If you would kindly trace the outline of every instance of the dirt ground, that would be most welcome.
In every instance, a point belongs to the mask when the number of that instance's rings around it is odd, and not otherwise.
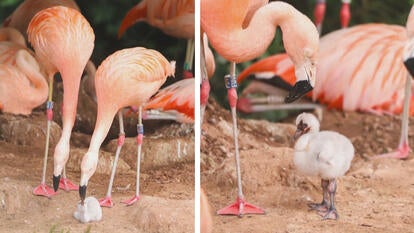
[[[261,207],[266,211],[266,215],[246,215],[241,218],[234,216],[217,216],[216,211],[234,202],[237,195],[237,187],[231,128],[230,113],[211,101],[202,127],[203,133],[201,148],[201,185],[206,192],[213,212],[214,232],[282,232],[335,232],[339,233],[360,232],[414,232],[414,175],[414,161],[411,154],[408,160],[382,159],[372,159],[375,154],[391,151],[397,147],[400,135],[400,118],[392,116],[380,116],[352,112],[347,113],[331,110],[324,111],[321,129],[337,131],[349,137],[355,146],[356,154],[349,172],[343,177],[339,179],[336,200],[336,207],[340,216],[338,221],[324,220],[315,212],[308,210],[307,204],[311,202],[319,202],[323,199],[319,178],[301,176],[295,169],[293,163],[292,136],[295,129],[293,124],[296,114],[281,123],[272,123],[256,120],[239,120],[239,139],[243,190],[246,201]],[[410,118],[410,145],[414,145],[414,119]]]
[[[39,184],[41,180],[46,119],[43,112],[36,112],[28,117],[0,114],[0,232],[178,232],[194,232],[194,131],[192,126],[176,124],[171,122],[155,129],[146,128],[146,133],[143,146],[143,157],[141,171],[141,200],[132,206],[127,207],[119,202],[128,199],[135,194],[136,145],[135,138],[129,135],[122,150],[113,189],[112,197],[115,204],[114,208],[103,208],[103,219],[99,222],[84,224],[79,223],[72,216],[80,196],[77,191],[67,192],[59,190],[57,194],[50,199],[33,195],[31,190]],[[87,196],[101,198],[105,196],[116,145],[115,138],[102,147],[97,171],[88,184]],[[67,164],[67,176],[77,185],[80,178],[80,160],[87,150],[91,135],[75,132],[72,137],[70,158]],[[53,156],[54,147],[60,135],[60,127],[53,123],[52,134],[46,181],[51,188],[52,182]]]

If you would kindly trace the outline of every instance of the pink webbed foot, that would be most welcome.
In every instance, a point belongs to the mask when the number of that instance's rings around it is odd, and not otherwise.
[[[33,190],[33,194],[35,195],[48,197],[49,198],[57,193],[53,191],[53,189],[49,187],[45,184],[42,183]]]
[[[236,202],[218,211],[217,210],[217,214],[222,215],[237,215],[240,217],[244,214],[265,214],[265,211],[259,207],[257,207],[251,204],[246,202],[242,199],[241,198],[237,198]]]
[[[122,203],[127,204],[125,205],[129,206],[133,204],[139,200],[140,198],[140,196],[135,196],[130,199],[125,201],[122,201]]]
[[[59,188],[64,190],[67,191],[75,191],[79,190],[79,187],[73,184],[69,179],[65,178],[61,178],[59,184]]]
[[[107,196],[107,197],[99,199],[100,206],[102,207],[106,207],[110,208],[114,206],[114,204],[110,196]]]
[[[393,152],[382,154],[375,156],[375,158],[390,158],[403,159],[407,159],[409,155],[410,149],[408,145],[408,143],[403,143],[396,149],[398,150]]]

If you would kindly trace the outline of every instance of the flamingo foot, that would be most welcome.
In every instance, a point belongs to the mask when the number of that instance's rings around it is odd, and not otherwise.
[[[137,195],[128,200],[124,201],[121,202],[125,204],[128,206],[132,205],[133,204],[139,200],[140,198],[141,197]]]
[[[328,204],[324,201],[321,203],[309,203],[308,206],[311,210],[315,210],[319,212],[326,212],[328,209]]]
[[[403,159],[407,159],[409,155],[410,149],[408,145],[408,143],[404,143],[400,144],[396,151],[388,153],[382,154],[375,156],[375,158],[390,158]]]
[[[232,204],[218,211],[217,210],[217,214],[222,215],[237,215],[240,217],[244,214],[265,214],[265,211],[259,207],[257,207],[251,204],[246,202],[242,199],[238,197],[235,203]]]
[[[33,191],[33,194],[39,196],[44,196],[49,198],[56,194],[53,189],[47,186],[46,184],[42,183],[40,185],[36,187]]]
[[[327,220],[329,219],[336,220],[340,217],[339,216],[335,208],[325,211],[320,211],[318,212],[322,217],[323,215],[323,220]]]
[[[79,190],[79,186],[74,185],[69,179],[65,178],[62,178],[60,179],[59,188],[64,190],[67,191],[75,191]]]
[[[100,206],[102,207],[106,207],[110,208],[114,206],[114,204],[111,198],[111,196],[107,196],[107,197],[99,199]]]

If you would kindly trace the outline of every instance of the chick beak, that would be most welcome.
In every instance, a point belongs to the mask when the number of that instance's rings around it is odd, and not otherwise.
[[[55,176],[54,174],[53,176],[53,187],[55,192],[58,190],[61,177],[61,175]]]
[[[300,136],[304,134],[304,130],[298,129],[297,129],[294,135],[294,140],[296,141]]]
[[[79,186],[79,193],[81,200],[82,206],[83,204],[86,196],[86,192],[87,186],[85,185],[81,186]]]

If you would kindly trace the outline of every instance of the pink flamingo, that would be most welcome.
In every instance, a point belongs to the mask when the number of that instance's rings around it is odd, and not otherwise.
[[[314,17],[315,23],[320,34],[321,34],[322,30],[322,26],[324,19],[326,8],[326,0],[316,0],[316,4],[314,10]],[[351,0],[340,0],[342,1],[342,5],[340,11],[340,17],[341,27],[344,28],[348,27],[349,22],[351,17],[350,8],[350,6]]]
[[[142,0],[141,2],[128,11],[118,31],[118,37],[121,37],[124,32],[131,26],[137,22],[143,21],[154,27],[158,28],[166,34],[174,37],[187,39],[187,44],[186,55],[184,65],[184,77],[187,78],[193,77],[191,72],[194,52],[194,22],[195,18],[194,15],[195,9],[194,4],[194,0]]]
[[[402,114],[402,127],[400,141],[396,152],[379,156],[405,159],[409,155],[408,136],[408,115],[414,116],[414,103],[409,101],[413,98],[411,94],[412,83],[411,85],[412,67],[414,24],[414,12],[412,8],[407,20],[406,27],[396,25],[376,24],[364,24],[332,32],[321,38],[320,43],[320,58],[317,66],[318,72],[318,81],[313,91],[309,96],[314,100],[326,104],[330,107],[347,111],[360,111],[381,114],[385,113],[392,114]],[[239,75],[239,83],[251,73],[271,73],[280,77],[293,86],[295,76],[292,63],[285,53],[266,58],[253,64]]]
[[[68,7],[75,9],[79,11],[79,8],[76,3],[72,0],[41,0],[43,1],[35,0],[25,0],[15,9],[13,13],[4,20],[3,25],[5,27],[11,27],[16,29],[23,34],[26,39],[27,37],[27,30],[29,23],[36,13],[44,9],[51,7],[60,5]]]
[[[276,27],[280,26],[283,32],[283,38],[285,49],[294,62],[298,81],[294,87],[286,98],[286,102],[291,102],[297,99],[312,89],[315,79],[315,60],[318,49],[318,40],[319,36],[315,26],[311,20],[287,3],[281,2],[273,2],[263,5],[263,1],[225,1],[201,0],[201,24],[202,30],[206,33],[213,48],[223,57],[231,62],[230,75],[225,77],[226,86],[228,89],[228,96],[232,114],[233,124],[233,131],[235,146],[235,154],[238,190],[238,196],[236,202],[225,208],[218,211],[218,214],[232,214],[240,216],[245,213],[265,213],[262,209],[245,202],[242,191],[239,156],[238,148],[236,114],[237,93],[235,88],[237,85],[235,71],[235,64],[238,62],[243,62],[257,57],[265,51],[273,39],[276,31]],[[257,10],[248,11],[250,6],[255,6]],[[246,16],[251,16],[251,20],[246,20]]]
[[[194,78],[189,79],[184,79],[174,83],[162,89],[153,97],[152,97],[144,107],[145,110],[147,110],[146,114],[145,119],[158,119],[158,118],[175,120],[179,122],[186,123],[194,123],[194,89],[195,87]],[[153,112],[153,110],[159,110],[162,112]]]
[[[85,66],[91,55],[94,45],[94,32],[88,22],[78,11],[71,8],[60,6],[55,6],[41,11],[36,14],[30,22],[28,29],[28,35],[29,41],[34,48],[37,57],[45,68],[49,79],[49,93],[47,105],[47,131],[42,180],[40,185],[34,191],[34,195],[41,195],[49,197],[55,193],[59,187],[59,183],[62,182],[66,190],[75,190],[78,188],[70,182],[66,177],[64,168],[69,156],[71,131],[73,127],[75,119],[80,79]],[[50,125],[53,118],[53,104],[52,100],[53,84],[53,77],[56,72],[60,72],[63,81],[64,91],[62,113],[63,111],[63,127],[61,137],[55,148],[54,154],[53,191],[45,184],[45,178],[49,143]],[[63,177],[61,181],[62,169],[63,171]]]
[[[166,80],[168,76],[174,75],[175,67],[175,62],[170,63],[157,51],[140,47],[119,50],[106,58],[98,68],[95,77],[95,83],[98,107],[97,114],[97,120],[88,151],[83,158],[81,166],[81,177],[79,187],[79,192],[82,202],[85,199],[88,182],[90,178],[96,170],[98,159],[99,149],[108,132],[114,117],[117,112],[119,117],[120,131],[116,153],[106,197],[100,200],[101,206],[112,207],[111,191],[119,154],[125,138],[123,123],[123,118],[121,109],[128,106],[139,106],[139,122],[137,126],[138,135],[137,138],[138,149],[137,158],[137,166],[136,193],[134,197],[124,202],[129,206],[139,200],[139,183],[141,147],[143,138],[142,109],[145,104],[148,100],[160,87]]]

